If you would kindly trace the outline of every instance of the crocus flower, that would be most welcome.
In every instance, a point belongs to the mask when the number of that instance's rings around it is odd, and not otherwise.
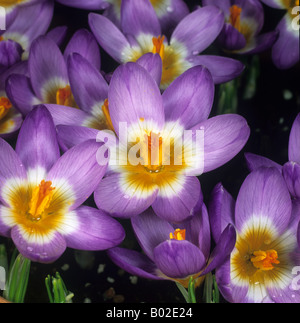
[[[143,0],[145,1],[149,1],[153,7],[164,31],[172,28],[182,19],[189,13],[188,5],[182,0]],[[70,6],[78,8],[93,10],[97,10],[106,9],[103,14],[103,15],[107,17],[112,21],[118,26],[120,26],[120,18],[121,4],[122,0],[88,0],[90,1],[82,0],[57,0],[57,2]]]
[[[33,106],[44,103],[49,103],[77,107],[73,94],[71,90],[67,66],[67,59],[70,54],[74,52],[79,53],[86,58],[98,69],[100,69],[100,50],[98,45],[93,36],[89,31],[83,29],[76,32],[68,44],[63,55],[61,51],[54,41],[48,36],[41,36],[35,40],[32,44],[28,61],[29,77],[22,75],[12,75],[8,82],[6,90],[10,99],[21,112],[24,115],[31,111]]]
[[[286,13],[279,23],[277,29],[279,32],[279,37],[273,47],[272,52],[272,57],[273,61],[277,68],[282,69],[286,69],[290,68],[296,64],[299,60],[299,21],[297,15],[299,18],[299,0],[261,0],[262,2],[271,7],[286,10]]]
[[[212,106],[214,97],[214,85],[211,75],[207,69],[201,66],[193,67],[177,78],[166,90],[162,95],[156,82],[146,70],[138,64],[131,62],[118,67],[112,77],[108,92],[108,109],[112,126],[119,140],[117,159],[111,167],[110,171],[100,184],[95,192],[95,202],[99,208],[114,216],[127,217],[138,215],[152,206],[157,215],[169,221],[180,222],[189,217],[191,211],[196,204],[200,193],[200,185],[196,176],[215,169],[229,161],[243,148],[249,137],[249,128],[244,118],[238,115],[223,115],[208,119]],[[188,152],[194,151],[192,155],[187,154],[180,160],[180,155],[175,148],[183,137],[188,138],[184,143],[184,149]],[[195,135],[198,131],[203,133],[204,147],[202,147],[201,135],[198,142],[196,151],[191,148],[191,141],[195,142]],[[99,132],[103,139],[99,135],[98,140],[105,140],[105,132]],[[121,124],[126,124],[125,135],[121,130]],[[186,129],[191,136],[189,141],[188,136],[183,136]],[[133,150],[139,147],[140,152]],[[139,159],[131,161],[135,156]],[[123,140],[126,135],[129,140]],[[164,148],[169,144],[170,149]],[[115,155],[111,155],[111,162]],[[110,147],[111,142],[106,145]]]
[[[276,167],[282,174],[285,180],[289,190],[293,198],[300,199],[300,153],[299,149],[300,145],[300,114],[298,114],[292,126],[289,139],[288,150],[288,157],[289,161],[282,166],[275,162],[265,157],[261,156],[251,153],[246,153],[245,155],[248,166],[248,168],[252,171],[262,166],[267,167]]]
[[[224,12],[225,18],[225,24],[221,33],[218,39],[220,45],[224,50],[233,52],[239,54],[251,54],[258,53],[270,48],[273,44],[278,36],[277,31],[268,32],[264,34],[260,34],[264,24],[264,10],[262,5],[259,0],[204,0],[202,5],[214,5],[220,8]]]
[[[211,55],[197,55],[206,49],[216,39],[223,27],[224,23],[224,16],[221,10],[213,6],[209,6],[195,10],[180,21],[173,32],[169,41],[162,33],[161,26],[153,8],[148,1],[130,0],[123,0],[121,7],[121,30],[104,16],[93,13],[89,14],[89,22],[91,29],[102,48],[114,59],[119,63],[134,62],[143,55],[150,52],[157,53],[161,56],[163,63],[163,68],[161,84],[161,89],[164,90],[174,79],[193,66],[202,65],[206,66],[212,74],[215,83],[221,83],[231,80],[240,75],[244,68],[243,64],[230,58]]]
[[[54,6],[52,1],[47,0],[33,5],[19,7],[17,15],[14,21],[0,36],[0,68],[4,69],[23,59],[27,59],[29,51],[32,41],[41,35],[45,34],[48,29],[53,17],[53,10]],[[30,19],[27,17],[34,17],[34,19]]]
[[[5,88],[6,81],[11,74],[18,73],[27,73],[27,64],[23,62],[20,62],[9,68],[0,74],[0,137],[4,138],[12,136],[16,131],[20,128],[23,121],[23,118],[19,111],[15,108],[7,96]]]
[[[297,240],[297,231],[300,215],[300,208],[292,210],[292,202],[284,180],[276,168],[261,168],[250,173],[242,185],[235,204],[230,195],[224,188],[214,190],[209,213],[212,218],[212,225],[215,226],[216,238],[221,233],[220,228],[225,227],[227,221],[234,224],[237,232],[237,238],[235,248],[226,262],[216,270],[216,277],[219,289],[227,301],[235,303],[247,302],[252,303],[270,302],[281,303],[300,302],[300,293],[293,286],[293,268],[299,264],[300,256]]]
[[[19,252],[32,261],[47,263],[52,262],[61,256],[67,247],[86,250],[103,250],[117,245],[124,239],[124,230],[118,222],[97,209],[81,205],[91,195],[106,171],[106,167],[98,164],[96,158],[96,153],[100,146],[94,141],[89,141],[70,150],[61,157],[57,140],[55,127],[50,114],[44,106],[38,106],[25,119],[18,138],[15,152],[5,140],[0,139],[0,160],[1,164],[0,177],[0,234],[6,237],[11,237]]]
[[[234,228],[230,225],[225,229],[219,242],[211,254],[211,240],[208,213],[205,205],[200,201],[194,211],[194,218],[179,225],[175,225],[157,217],[151,209],[138,216],[131,219],[133,230],[142,249],[143,253],[118,247],[109,250],[108,254],[114,263],[130,273],[147,279],[160,280],[170,280],[181,284],[187,289],[190,277],[195,278],[195,285],[198,286],[203,280],[204,276],[222,264],[230,254],[235,244],[236,237]]]

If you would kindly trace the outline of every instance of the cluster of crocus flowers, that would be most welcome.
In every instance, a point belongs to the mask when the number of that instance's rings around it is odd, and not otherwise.
[[[99,70],[101,62],[99,48],[92,34],[88,30],[82,29],[76,32],[68,43],[63,54],[53,39],[47,35],[39,36],[32,44],[28,61],[28,75],[20,75],[15,73],[8,79],[7,84],[6,91],[10,99],[24,116],[31,111],[33,106],[41,103],[55,104],[77,108],[77,104],[74,99],[70,84],[67,62],[69,55],[75,52],[81,54]]]
[[[232,1],[228,0],[204,0],[202,5],[213,5],[218,7],[224,12],[225,18],[225,24],[218,38],[219,45],[225,50],[239,54],[251,54],[258,53],[270,48],[274,43],[278,36],[276,30],[268,33],[261,34],[261,31],[264,25],[264,10],[260,0],[236,0]]]
[[[166,35],[162,35],[161,25],[155,12],[149,1],[127,0],[123,0],[121,7],[121,25],[120,29],[110,20],[102,15],[91,13],[89,16],[89,25],[100,45],[109,55],[119,63],[134,62],[147,53],[158,53],[161,57],[163,64],[161,84],[161,89],[164,90],[180,75],[185,71],[194,66],[203,65],[207,67],[212,74],[215,83],[222,83],[233,79],[241,74],[244,68],[243,64],[231,58],[212,55],[198,55],[212,44],[219,34],[223,27],[224,23],[224,16],[221,10],[214,6],[209,6],[197,9],[183,18],[177,25],[168,40]]]
[[[278,9],[286,10],[286,13],[279,23],[277,27],[279,34],[278,40],[277,40],[272,49],[272,55],[273,61],[277,68],[282,69],[286,69],[290,68],[296,64],[299,60],[299,0],[262,0],[262,2],[271,7]]]
[[[261,167],[249,174],[242,186],[235,202],[229,193],[219,184],[213,192],[209,213],[212,218],[214,236],[217,240],[224,227],[229,223],[235,226],[237,233],[236,245],[232,253],[225,263],[216,270],[216,276],[219,289],[227,301],[235,303],[247,302],[252,303],[270,302],[281,303],[299,303],[300,298],[299,289],[294,282],[294,269],[299,263],[300,255],[297,234],[300,211],[292,207],[292,203],[288,189],[279,171],[274,167]]]
[[[15,152],[5,140],[0,139],[0,159],[1,163],[0,178],[0,234],[6,237],[11,237],[15,245],[21,254],[30,260],[45,263],[53,262],[61,256],[67,247],[88,250],[103,250],[120,244],[124,238],[125,234],[123,228],[118,222],[99,210],[86,206],[81,206],[84,202],[93,192],[105,173],[107,166],[100,166],[96,159],[96,152],[100,145],[93,141],[86,142],[70,150],[61,157],[55,127],[51,115],[45,107],[39,106],[29,113],[22,126],[17,142]]]

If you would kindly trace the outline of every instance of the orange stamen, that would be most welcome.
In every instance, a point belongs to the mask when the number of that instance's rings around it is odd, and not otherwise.
[[[9,111],[12,107],[12,105],[9,99],[5,97],[0,97],[0,120],[1,120],[7,115]]]
[[[160,36],[158,37],[153,37],[152,40],[153,44],[153,48],[152,52],[155,54],[159,54],[162,60],[163,60],[164,56],[164,43],[165,36]]]
[[[174,233],[175,234],[171,233],[170,234],[170,239],[172,240],[176,240],[180,241],[185,240],[186,235],[186,231],[185,229],[181,230],[182,229],[176,229]]]
[[[52,182],[50,181],[45,182],[44,179],[40,184],[40,185],[35,188],[34,188],[31,199],[29,205],[29,216],[32,221],[36,221],[40,220],[42,215],[45,211],[50,206],[55,188],[52,187]]]
[[[240,32],[241,30],[240,17],[241,19],[242,8],[238,7],[237,5],[233,5],[230,9],[230,24],[236,29]]]
[[[271,270],[274,268],[273,264],[279,264],[277,251],[273,250],[262,251],[260,250],[258,251],[256,251],[252,254],[254,255],[251,259],[251,261],[253,264],[255,268],[260,269],[266,271]]]
[[[56,104],[66,106],[72,106],[73,102],[71,88],[68,84],[65,88],[59,89],[56,93]]]
[[[106,120],[106,122],[108,129],[114,131],[114,127],[112,122],[109,110],[109,104],[108,99],[105,99],[104,104],[102,106],[102,111]]]

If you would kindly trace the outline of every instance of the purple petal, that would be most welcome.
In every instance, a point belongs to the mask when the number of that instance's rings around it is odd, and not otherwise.
[[[22,57],[23,50],[21,46],[16,42],[12,40],[8,39],[9,40],[0,41],[0,67],[3,68],[7,68],[12,66],[16,63],[20,61],[21,61]]]
[[[130,47],[130,46],[127,40],[120,30],[108,19],[102,15],[95,14],[94,12],[89,15],[89,25],[95,37],[102,48],[114,59],[119,62],[123,62],[122,53],[124,49]]]
[[[33,42],[30,53],[29,58],[29,68],[31,81],[34,91],[38,98],[43,100],[47,104],[49,99],[48,96],[54,83],[57,88],[62,87],[62,84],[68,85],[68,79],[67,68],[62,54],[57,46],[54,41],[49,38],[42,36]]]
[[[300,221],[299,223],[297,233],[297,238],[299,248],[300,246]]]
[[[49,172],[47,178],[48,181],[52,181],[53,184],[58,183],[66,186],[65,190],[68,189],[72,191],[72,197],[74,200],[73,206],[72,204],[70,210],[74,210],[90,197],[100,182],[106,171],[107,166],[100,166],[97,161],[96,155],[100,145],[93,140],[89,140],[67,151],[55,164]]]
[[[0,172],[0,193],[3,193],[2,192],[3,185],[4,185],[6,181],[11,179],[15,177],[16,181],[26,179],[27,177],[25,168],[22,163],[19,157],[13,149],[6,141],[1,138],[0,139],[0,165],[1,163]],[[0,200],[3,201],[3,198],[1,194],[0,195]]]
[[[205,258],[203,254],[200,249],[188,241],[169,240],[162,243],[154,249],[154,256],[155,262],[158,268],[167,276],[171,278],[185,278],[191,275],[197,274],[202,270],[205,265]]]
[[[257,36],[254,42],[254,45],[251,46],[241,50],[239,53],[244,54],[257,54],[267,50],[272,47],[275,41],[277,40],[278,36],[278,31],[274,31],[266,33]]]
[[[149,34],[155,37],[161,35],[161,29],[160,24],[155,11],[150,1],[124,0],[123,0],[121,4],[121,22],[122,30],[125,35],[130,35],[135,37],[135,38],[141,34]]]
[[[265,157],[250,153],[245,153],[245,157],[249,171],[253,171],[259,168],[260,167],[272,167],[276,168],[279,172],[282,172],[282,166],[271,160]]]
[[[139,182],[131,182],[126,178],[126,174],[113,174],[103,179],[94,194],[95,201],[98,208],[113,216],[124,218],[129,218],[140,214],[150,207],[156,198],[158,189],[156,187],[150,188],[139,188]]]
[[[112,122],[117,133],[118,131],[120,122],[127,122],[127,126],[138,123],[142,117],[146,121],[154,121],[161,129],[164,124],[164,109],[162,99],[159,88],[154,80],[143,67],[135,63],[127,63],[127,64],[119,66],[114,73],[110,83],[108,97],[110,114]]]
[[[69,55],[73,53],[78,53],[94,66],[100,72],[101,62],[100,51],[99,46],[95,38],[92,33],[85,29],[79,29],[73,36],[69,42],[64,52],[64,55],[66,62]]]
[[[274,302],[282,304],[284,303],[291,304],[300,303],[300,294],[299,290],[294,290],[294,292],[291,288],[291,286],[287,286],[284,288],[276,287],[268,288],[268,291],[269,295]]]
[[[122,248],[113,248],[108,250],[108,254],[112,261],[119,267],[130,273],[147,279],[156,280],[163,280],[156,274],[157,270],[156,265],[145,255],[133,250],[129,250]]]
[[[300,198],[300,164],[298,164],[294,162],[287,162],[283,167],[283,176],[286,182],[288,188],[292,196],[296,198]]]
[[[158,85],[159,86],[160,86],[162,75],[162,62],[161,57],[157,54],[150,53],[146,53],[137,60],[136,63],[137,63],[147,70],[147,72],[151,75]]]
[[[54,28],[47,33],[47,37],[52,39],[57,45],[58,46],[60,47],[63,43],[67,35],[68,27],[66,26],[59,26]]]
[[[276,168],[261,168],[249,174],[241,188],[236,203],[235,222],[237,229],[239,232],[244,228],[246,223],[256,223],[258,220],[262,227],[259,229],[264,230],[264,226],[266,225],[266,221],[274,227],[279,235],[286,230],[291,217],[292,205],[290,195],[283,178]]]
[[[217,244],[212,253],[207,266],[203,272],[200,274],[203,275],[203,276],[224,264],[230,255],[235,246],[236,240],[236,233],[235,229],[233,225],[229,224],[226,228],[222,233]]]
[[[64,151],[66,151],[75,146],[79,144],[88,140],[94,139],[96,142],[97,136],[99,131],[95,129],[91,129],[86,127],[78,126],[58,125],[57,128],[57,135],[60,146]]]
[[[180,228],[186,229],[186,240],[190,241],[195,245],[199,247],[207,260],[210,254],[211,242],[211,234],[208,214],[207,209],[203,201],[203,197],[201,196],[195,208],[194,207],[193,217],[189,220],[180,224]]]
[[[33,106],[39,104],[40,102],[36,96],[32,88],[30,79],[27,76],[19,74],[13,74],[8,78],[6,86],[6,91],[8,96],[10,100],[17,109],[25,116],[33,109]]]
[[[35,262],[46,263],[51,263],[58,259],[64,252],[66,248],[66,243],[64,238],[57,232],[52,232],[47,235],[38,235],[34,233],[28,233],[18,226],[14,226],[11,232],[11,236],[15,245],[21,254],[25,257]]]
[[[230,224],[234,224],[235,202],[233,198],[220,183],[215,186],[212,192],[211,197],[209,208],[209,213],[212,233],[215,242],[218,242],[222,233],[226,227]]]
[[[125,239],[125,233],[123,228],[120,223],[103,212],[94,208],[83,206],[67,215],[66,222],[62,225],[67,228],[67,232],[62,231],[61,234],[65,237],[68,247],[79,250],[105,250],[119,245]]]
[[[92,10],[101,10],[106,8],[110,4],[105,0],[83,0],[85,1],[79,0],[58,0],[56,1],[64,5],[81,9]]]
[[[108,85],[107,83],[99,71],[86,59],[80,55],[76,53],[69,56],[68,65],[68,69],[70,81],[72,92],[76,102],[81,109],[89,113],[92,113],[95,106],[98,105],[100,109],[108,95]]]
[[[16,146],[16,151],[27,170],[32,169],[36,169],[37,167],[41,167],[46,170],[50,170],[50,169],[58,159],[60,157],[60,153],[55,128],[52,117],[46,108],[42,106],[39,106],[29,113],[24,122],[19,134]]]
[[[54,5],[53,1],[42,1],[42,2],[27,6],[20,6],[17,18],[15,19],[13,24],[10,26],[9,31],[7,36],[16,34],[21,35],[20,42],[23,46],[23,49],[27,52],[29,51],[32,41],[41,35],[44,35],[47,31],[52,20],[53,15]],[[34,17],[34,19],[28,19],[28,17]],[[21,40],[25,39],[24,44]]]
[[[164,92],[162,97],[164,102],[166,121],[179,121],[184,127],[184,129],[189,129],[199,123],[207,119],[211,111],[214,98],[215,88],[210,72],[205,68],[201,66],[197,66],[188,70],[177,78]]]
[[[224,16],[221,10],[216,7],[212,6],[208,6],[196,10],[185,17],[181,21],[177,26],[172,35],[171,40],[171,45],[175,40],[185,45],[190,55],[194,55],[194,53],[199,53],[206,49],[210,45],[212,44],[222,30],[224,23]]]
[[[229,51],[239,50],[245,47],[246,45],[246,40],[243,34],[241,33],[229,23],[226,23],[224,26],[222,31],[218,38],[218,42],[219,42],[221,47]]]
[[[234,79],[241,75],[245,67],[240,61],[227,57],[218,56],[210,55],[201,55],[199,56],[195,56],[191,58],[192,62],[191,62],[194,66],[199,65],[203,65],[209,70],[212,75],[215,84],[225,83]]]
[[[240,303],[245,302],[246,297],[248,292],[249,286],[248,284],[243,286],[239,286],[234,284],[231,279],[231,271],[230,260],[227,260],[223,265],[216,269],[216,281],[222,295],[228,302],[233,303]]]
[[[154,212],[160,217],[170,222],[174,222],[176,223],[184,221],[192,215],[192,210],[196,205],[199,199],[201,193],[201,189],[199,181],[196,177],[192,177],[180,175],[182,176],[176,182],[174,188],[171,181],[166,187],[160,187],[160,189],[156,199],[152,205]]]
[[[279,37],[273,47],[272,54],[272,58],[275,65],[280,69],[286,69],[290,68],[296,64],[299,60],[299,32],[291,27],[292,21],[288,12],[281,21],[277,27],[279,31]]]
[[[88,119],[89,115],[85,112],[81,110],[74,108],[66,106],[62,106],[54,104],[44,104],[44,105],[48,110],[51,114],[55,125],[77,125],[75,126],[83,125],[86,120]]]
[[[148,257],[153,260],[153,251],[156,246],[165,241],[169,239],[171,233],[175,232],[173,226],[168,222],[156,216],[152,209],[148,209],[148,210],[141,214],[132,218],[131,221],[133,229],[138,240],[140,245]]]
[[[244,146],[248,140],[250,134],[250,130],[245,119],[238,115],[228,114],[211,118],[193,127],[193,130],[204,129],[204,172],[208,172],[222,166],[236,156]]]
[[[296,162],[300,164],[300,148],[299,150],[300,144],[300,113],[299,113],[296,118],[294,122],[290,133],[288,153],[289,153],[289,160],[292,161]]]

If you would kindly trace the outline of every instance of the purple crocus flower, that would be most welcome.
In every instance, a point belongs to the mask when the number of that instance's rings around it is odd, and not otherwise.
[[[289,139],[288,150],[288,157],[289,161],[282,166],[275,162],[267,158],[251,153],[246,153],[245,156],[247,161],[248,167],[251,171],[263,166],[266,167],[276,167],[282,174],[285,180],[289,190],[293,198],[300,199],[300,153],[299,149],[300,145],[300,114],[298,114],[292,126]]]
[[[274,8],[286,10],[286,13],[279,23],[277,29],[279,32],[279,37],[273,47],[272,52],[272,57],[273,61],[277,68],[282,69],[286,69],[290,68],[296,64],[300,60],[299,49],[299,0],[260,0],[264,3],[269,6]]]
[[[92,193],[101,180],[106,170],[106,166],[101,166],[97,163],[96,154],[99,145],[94,141],[88,141],[70,150],[61,157],[57,140],[55,127],[50,114],[45,107],[39,105],[26,118],[20,131],[15,151],[4,140],[0,139],[0,159],[1,163],[0,178],[0,231],[1,235],[12,238],[20,253],[33,261],[48,263],[54,261],[60,257],[67,247],[83,250],[102,250],[116,246],[124,239],[124,230],[118,222],[97,209],[81,205]]]
[[[260,34],[264,24],[264,12],[263,7],[259,0],[203,0],[203,6],[214,5],[220,8],[224,12],[225,18],[225,24],[221,33],[218,39],[220,45],[224,50],[233,52],[239,54],[251,54],[258,53],[270,48],[276,40],[278,35],[277,31],[273,31],[265,34]]]
[[[188,5],[182,0],[143,0],[151,3],[161,24],[163,30],[166,31],[172,29],[181,20],[189,13]],[[120,19],[121,4],[122,0],[88,0],[90,1],[82,0],[57,0],[57,2],[69,6],[84,9],[93,10],[97,10],[106,9],[103,14],[112,21],[119,27],[121,18]]]
[[[214,95],[214,85],[211,75],[207,69],[202,66],[197,66],[190,69],[177,78],[166,90],[162,95],[156,82],[146,70],[138,64],[131,62],[118,67],[113,75],[109,86],[108,95],[109,112],[111,123],[117,136],[120,140],[117,159],[107,175],[100,184],[95,192],[95,202],[99,208],[114,216],[123,217],[131,217],[141,213],[152,206],[157,215],[171,222],[181,222],[190,216],[190,212],[197,203],[200,192],[200,185],[196,176],[220,167],[234,157],[243,147],[247,141],[250,133],[246,120],[238,115],[223,115],[208,119],[212,107]],[[176,144],[185,136],[184,131],[188,129],[191,134],[191,140],[184,141],[184,150],[189,151],[194,151],[190,146],[194,141],[197,131],[203,134],[203,147],[199,147],[193,156],[184,156],[184,161],[179,162],[175,152]],[[121,137],[121,126],[125,122],[127,129],[125,135],[130,143],[126,145]],[[132,154],[139,159],[131,162],[129,155],[139,146],[140,153]],[[162,149],[169,141],[171,149]]]
[[[18,73],[27,73],[27,64],[24,62],[20,62],[9,68],[0,74],[0,137],[5,138],[10,137],[20,128],[23,121],[23,118],[19,111],[15,108],[7,96],[5,88],[6,81],[11,74]]]
[[[200,198],[197,206],[194,210],[194,218],[179,225],[175,225],[157,217],[151,209],[138,216],[131,219],[132,226],[143,253],[118,247],[109,250],[108,254],[114,263],[130,273],[147,279],[160,280],[170,280],[181,284],[187,289],[190,277],[194,277],[196,286],[200,285],[205,275],[224,263],[226,259],[234,248],[236,235],[233,226],[230,225],[225,229],[219,242],[211,254],[211,240],[208,213],[206,207]]]
[[[33,40],[47,31],[52,20],[54,4],[52,0],[50,1],[47,0],[30,6],[22,6],[18,9],[17,14],[12,24],[8,25],[7,30],[1,32],[0,37],[0,69],[4,69],[9,67],[21,60],[27,59],[30,47]],[[35,19],[28,19],[28,17],[35,17]]]
[[[285,183],[279,171],[275,168],[262,168],[249,174],[241,188],[235,204],[230,194],[221,186],[216,187],[213,193],[209,213],[211,217],[211,223],[214,236],[218,239],[223,227],[232,222],[237,230],[237,238],[235,248],[226,262],[216,270],[216,278],[219,289],[226,300],[233,303],[259,303],[264,302],[287,303],[299,303],[300,299],[299,288],[294,287],[294,267],[299,265],[300,258],[299,247],[297,241],[297,230],[300,217],[300,208],[292,208],[292,202]]]
[[[121,7],[121,30],[104,16],[93,13],[89,14],[89,22],[91,29],[102,48],[113,58],[119,63],[134,62],[143,55],[150,52],[157,53],[161,56],[163,63],[163,67],[161,85],[162,90],[166,89],[174,79],[193,66],[202,65],[206,66],[212,74],[215,83],[221,83],[231,80],[240,75],[244,68],[243,64],[238,61],[228,58],[211,55],[197,55],[211,45],[222,29],[224,24],[224,16],[221,10],[213,6],[209,6],[195,10],[180,21],[173,32],[169,41],[162,33],[161,26],[153,8],[148,1],[130,0],[123,0]]]
[[[49,103],[77,107],[73,94],[71,90],[67,66],[67,59],[70,54],[74,52],[79,53],[92,63],[98,69],[100,69],[100,51],[99,46],[93,36],[89,31],[83,29],[76,32],[68,44],[63,54],[53,39],[48,36],[41,36],[34,41],[31,47],[28,61],[29,77],[22,75],[12,75],[8,81],[6,90],[10,99],[19,110],[25,115],[32,110],[32,106],[44,103]]]

